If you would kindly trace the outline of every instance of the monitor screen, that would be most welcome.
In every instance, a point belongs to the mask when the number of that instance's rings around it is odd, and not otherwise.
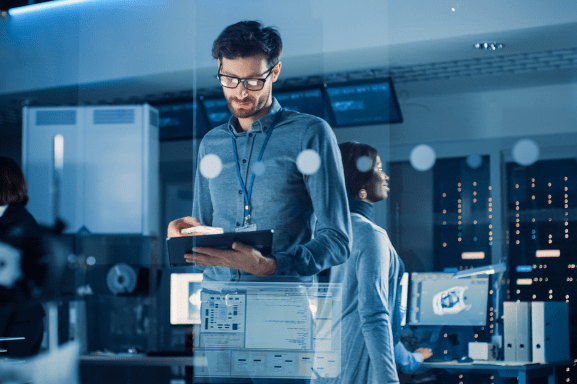
[[[229,109],[227,101],[224,97],[210,99],[201,97],[202,103],[211,128],[227,123],[232,115]]]
[[[328,120],[328,113],[326,110],[321,87],[317,87],[317,88],[303,89],[280,91],[274,92],[274,96],[283,108],[300,112],[316,116]]]
[[[159,112],[159,140],[174,140],[181,139],[202,138],[208,132],[209,127],[204,116],[198,108],[198,103],[190,101],[165,104],[155,105]]]
[[[455,279],[452,273],[411,273],[411,280],[409,316],[409,325],[427,325],[476,326],[485,326],[487,318],[489,276],[472,276],[467,278]]]
[[[333,119],[333,125],[337,127],[345,126],[398,123],[402,122],[402,117],[391,79],[384,79],[384,80],[359,83],[355,84],[330,84],[325,86],[329,110]]]
[[[340,319],[342,308],[342,293],[340,284],[317,283],[292,283],[224,282],[202,281],[202,274],[185,274],[172,273],[171,278],[171,324],[194,324],[194,367],[195,383],[216,378],[281,378],[290,379],[335,378],[340,372],[341,344]]]

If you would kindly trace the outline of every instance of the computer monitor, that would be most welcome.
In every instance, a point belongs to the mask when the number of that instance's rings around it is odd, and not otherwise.
[[[454,326],[485,326],[487,319],[488,296],[489,286],[489,277],[484,275],[472,276],[467,278],[453,279],[453,273],[411,273],[411,280],[409,314],[409,325]]]
[[[215,379],[257,378],[266,379],[293,379],[334,378],[339,374],[341,367],[341,334],[340,319],[342,311],[342,289],[340,284],[289,282],[285,283],[237,282],[222,282],[202,281],[202,274],[182,274],[172,273],[171,278],[171,324],[194,324],[194,352],[193,359],[195,382],[203,382]]]
[[[329,112],[332,116],[332,124],[336,127],[375,124],[382,124],[399,123],[403,121],[400,109],[393,86],[391,79],[374,80],[355,83],[346,83],[342,84],[338,83],[325,85],[325,90],[328,103],[327,105]]]

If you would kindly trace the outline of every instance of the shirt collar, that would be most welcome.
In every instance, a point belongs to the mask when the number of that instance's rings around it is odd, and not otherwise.
[[[249,132],[262,132],[266,133],[270,127],[276,115],[281,108],[281,107],[277,100],[273,96],[273,103],[271,108],[268,114],[254,122],[248,132],[237,132],[235,127],[239,125],[238,118],[234,116],[229,119],[228,126],[229,131],[235,136],[241,136],[245,135]]]

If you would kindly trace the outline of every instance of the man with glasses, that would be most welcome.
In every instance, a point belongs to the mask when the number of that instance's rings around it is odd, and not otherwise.
[[[168,229],[168,237],[182,236],[181,230],[193,226],[221,227],[226,232],[274,229],[272,255],[265,255],[247,245],[235,243],[231,251],[198,247],[194,253],[185,255],[186,260],[204,269],[204,280],[231,281],[312,281],[312,276],[323,270],[346,261],[350,252],[349,243],[351,227],[341,159],[335,136],[328,124],[320,118],[283,109],[272,95],[272,83],[277,82],[281,69],[282,40],[279,33],[274,27],[266,27],[255,21],[243,21],[225,28],[213,44],[212,55],[218,62],[218,77],[232,115],[228,123],[214,128],[205,135],[199,149],[198,164],[208,155],[216,155],[222,164],[221,172],[215,177],[204,175],[197,169],[194,184],[193,217],[186,217],[170,222]],[[308,170],[307,159],[321,165]]]

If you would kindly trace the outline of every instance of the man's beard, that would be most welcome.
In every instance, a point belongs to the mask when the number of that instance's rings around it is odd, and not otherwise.
[[[226,97],[228,105],[230,111],[235,117],[240,118],[248,118],[255,115],[259,114],[262,110],[266,104],[267,96],[263,99],[259,99],[249,96],[241,100],[235,97]],[[237,102],[242,102],[243,104],[239,109]],[[232,105],[235,103],[236,107]]]

